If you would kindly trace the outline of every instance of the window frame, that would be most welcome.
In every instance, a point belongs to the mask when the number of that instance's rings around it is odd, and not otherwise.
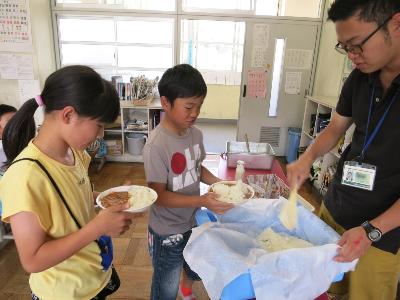
[[[269,18],[269,19],[290,21],[291,20],[316,20],[321,21],[322,17],[316,18],[305,18],[281,16],[259,15],[251,14],[236,10],[218,10],[210,12],[203,12],[195,11],[193,12],[183,11],[182,0],[175,0],[175,11],[169,11],[142,10],[134,9],[116,9],[108,7],[100,7],[96,8],[90,7],[73,7],[63,4],[57,4],[57,0],[51,0],[51,6],[53,34],[57,69],[62,67],[61,53],[61,44],[73,44],[77,42],[61,42],[58,23],[59,17],[68,18],[77,18],[81,17],[97,19],[102,18],[111,19],[118,18],[131,20],[136,18],[143,19],[172,19],[173,25],[172,61],[172,65],[180,63],[181,55],[181,29],[183,19],[196,20],[224,21],[243,22],[247,25],[247,21]],[[132,71],[158,71],[163,72],[165,68],[120,67],[118,65],[105,67],[93,65],[94,69],[106,71],[120,75],[124,75],[123,71]],[[80,44],[94,44],[102,45],[111,44],[116,47],[117,42],[110,43],[104,42],[89,42]],[[256,6],[255,0],[252,0],[254,11]],[[243,59],[244,55],[246,40],[245,38],[243,50]],[[323,1],[320,1],[320,6],[322,6]],[[131,46],[135,43],[127,43]],[[118,63],[118,57],[116,57],[116,63]],[[278,5],[278,12],[281,6]],[[115,55],[119,55],[116,51]],[[242,69],[244,62],[242,61]],[[279,2],[286,0],[279,0]],[[155,44],[148,44],[154,46]]]

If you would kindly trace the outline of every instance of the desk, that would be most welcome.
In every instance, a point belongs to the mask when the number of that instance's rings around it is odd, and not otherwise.
[[[278,176],[280,178],[287,184],[289,183],[288,182],[284,172],[281,167],[279,162],[275,159],[274,160],[272,166],[270,170],[252,169],[246,169],[245,167],[245,172],[243,176],[244,179],[246,179],[248,175],[267,174],[274,174]],[[231,168],[227,167],[227,160],[222,158],[219,159],[218,173],[218,177],[224,180],[235,180],[235,168]]]

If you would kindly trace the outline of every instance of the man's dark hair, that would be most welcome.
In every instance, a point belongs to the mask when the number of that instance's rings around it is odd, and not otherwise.
[[[4,114],[8,113],[15,112],[18,110],[14,107],[6,104],[0,104],[0,116],[1,118]]]
[[[396,13],[400,11],[400,0],[335,0],[328,11],[328,19],[334,22],[339,21],[344,21],[353,16],[358,16],[359,20],[366,22],[374,22],[379,25],[384,23],[387,19]]]
[[[202,76],[199,71],[188,64],[180,64],[168,69],[163,75],[159,83],[158,84],[158,88],[160,96],[165,96],[172,106],[176,98],[206,97],[207,92],[207,87],[205,82]]]

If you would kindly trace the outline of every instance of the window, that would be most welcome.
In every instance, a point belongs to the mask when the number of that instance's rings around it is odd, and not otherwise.
[[[212,13],[235,14],[263,15],[278,16],[286,16],[305,17],[318,18],[320,14],[320,10],[321,0],[217,0],[219,1],[211,0],[182,0],[182,10],[188,12],[201,12]]]
[[[285,44],[285,39],[276,39],[275,44],[275,51],[273,68],[272,83],[270,99],[269,113],[268,116],[271,117],[276,117],[277,115],[279,93],[282,77],[282,71],[284,62]]]
[[[56,5],[59,7],[69,8],[73,7],[80,8],[95,8],[118,9],[127,9],[144,10],[167,11],[175,11],[175,0],[56,0]]]
[[[245,30],[245,22],[225,21],[201,20],[182,20],[181,31],[181,44],[180,59],[181,63],[187,63],[199,69],[202,73],[207,83],[212,84],[240,85],[240,75],[242,70],[243,50]]]
[[[164,70],[174,65],[174,18],[129,18],[123,17],[69,16],[58,16],[58,26],[60,49],[60,58],[62,66],[70,64],[83,64],[90,65],[107,78],[115,74],[132,75],[145,73],[153,77],[161,75]]]

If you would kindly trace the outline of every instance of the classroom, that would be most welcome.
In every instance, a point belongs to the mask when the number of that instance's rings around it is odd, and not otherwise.
[[[400,2],[396,0],[0,0],[0,299],[65,300],[113,299],[126,300],[215,300],[400,300],[400,155],[400,128],[396,112],[400,112]]]

